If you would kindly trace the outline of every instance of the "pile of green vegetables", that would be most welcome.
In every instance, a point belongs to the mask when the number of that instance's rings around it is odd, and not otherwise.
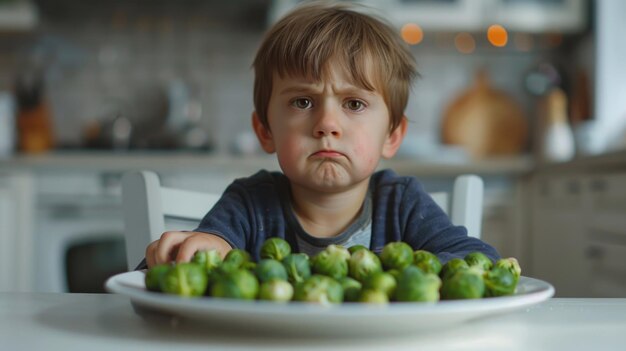
[[[379,255],[362,246],[354,246],[347,249],[337,245],[331,245],[313,257],[300,253],[292,253],[290,245],[281,238],[270,238],[262,245],[259,262],[253,262],[249,253],[238,249],[232,250],[222,259],[216,250],[198,251],[189,263],[167,264],[157,265],[148,270],[145,277],[145,285],[148,290],[183,296],[206,296],[250,300],[256,299],[282,302],[297,301],[327,304],[346,302],[385,304],[391,301],[406,302],[433,302],[443,299],[472,299],[510,295],[514,294],[521,272],[520,266],[515,258],[506,258],[493,262],[481,252],[470,253],[463,259],[455,258],[442,265],[436,255],[423,250],[414,251],[406,242],[393,242],[386,245]]]

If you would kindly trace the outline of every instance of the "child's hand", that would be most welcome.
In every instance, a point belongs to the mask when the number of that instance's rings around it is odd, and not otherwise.
[[[216,235],[198,232],[191,232],[169,231],[162,234],[160,239],[150,243],[146,249],[146,262],[149,268],[157,264],[168,263],[172,261],[179,262],[189,262],[195,253],[202,250],[217,249],[222,258],[233,248],[224,240]]]

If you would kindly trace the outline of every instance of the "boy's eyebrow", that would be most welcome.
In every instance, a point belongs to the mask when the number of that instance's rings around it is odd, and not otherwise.
[[[299,93],[312,92],[310,91],[316,92],[320,90],[312,85],[295,85],[297,86],[292,86],[285,88],[278,94],[283,95],[293,93]],[[358,93],[362,94],[364,93],[370,95],[374,95],[374,92],[361,88],[354,86],[349,86],[343,89],[338,89],[336,92],[340,94]]]

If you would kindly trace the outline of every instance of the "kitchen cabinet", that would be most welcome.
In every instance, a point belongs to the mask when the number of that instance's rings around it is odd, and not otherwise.
[[[31,291],[34,283],[33,273],[34,271],[33,258],[34,245],[33,241],[34,205],[34,189],[32,176],[25,172],[0,172],[0,291]]]
[[[505,26],[509,30],[535,33],[558,32],[579,32],[585,28],[587,0],[432,0],[392,0],[388,1],[370,0],[360,0],[356,1],[375,9],[373,14],[382,15],[398,28],[407,23],[416,23],[426,31],[481,31],[486,29],[489,25],[498,24]],[[301,1],[297,0],[274,0],[270,9],[270,22],[275,21]]]
[[[579,161],[574,161],[562,167],[553,167],[537,171],[532,177],[530,189],[531,194],[530,209],[530,231],[531,275],[549,281],[555,286],[557,297],[609,297],[626,296],[626,215],[626,159],[618,163],[603,167],[602,162],[576,165]],[[621,155],[623,160],[626,155]]]
[[[38,21],[38,14],[36,8],[32,2],[27,0],[5,0],[0,2],[0,30],[19,31],[34,29]]]

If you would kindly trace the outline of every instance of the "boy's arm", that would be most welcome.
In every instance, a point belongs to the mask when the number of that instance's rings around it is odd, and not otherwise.
[[[250,219],[246,210],[245,195],[236,185],[231,184],[225,191],[221,198],[205,216],[197,228],[193,231],[169,231],[162,234],[160,238],[147,246],[145,258],[136,269],[142,269],[149,268],[156,264],[171,262],[188,262],[198,250],[217,249],[223,258],[232,248],[240,248],[245,249],[246,237],[250,230]]]
[[[462,258],[469,253],[478,251],[483,253],[493,260],[500,258],[498,252],[491,246],[481,240],[467,235],[467,229],[462,226],[456,226],[452,224],[448,216],[417,183],[408,188],[403,197],[407,204],[406,227],[404,241],[408,242],[414,249],[422,249],[435,253],[443,263],[453,258]]]

